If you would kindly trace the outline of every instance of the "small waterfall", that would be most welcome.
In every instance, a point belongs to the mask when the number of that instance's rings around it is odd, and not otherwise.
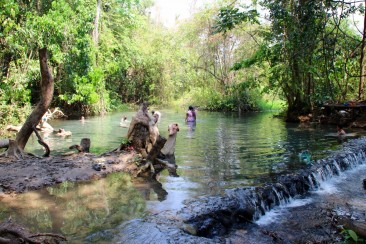
[[[339,152],[324,159],[314,161],[307,168],[292,174],[284,175],[278,177],[277,182],[258,187],[227,189],[224,196],[216,197],[206,197],[194,201],[194,204],[190,203],[179,212],[184,218],[184,223],[195,229],[196,235],[211,238],[215,236],[224,234],[237,224],[248,222],[256,221],[267,212],[277,206],[285,205],[291,202],[293,198],[304,196],[310,191],[319,190],[321,183],[341,174],[343,172],[349,170],[366,163],[365,140],[359,139],[363,143],[358,143],[357,139],[347,145],[348,147]]]

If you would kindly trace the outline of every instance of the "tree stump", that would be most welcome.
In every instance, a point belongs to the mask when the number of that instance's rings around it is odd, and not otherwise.
[[[91,143],[91,140],[88,138],[82,138],[80,144],[80,145],[83,149],[83,152],[89,152]]]
[[[80,144],[81,145],[76,145],[76,144],[69,147],[69,149],[74,149],[78,150],[79,154],[81,152],[86,152],[88,153],[90,149],[91,141],[89,138],[82,138]]]

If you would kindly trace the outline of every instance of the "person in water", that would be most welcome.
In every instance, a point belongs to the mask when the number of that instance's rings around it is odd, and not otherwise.
[[[338,125],[337,128],[337,135],[340,136],[346,135],[346,132],[344,131],[342,126],[340,125]]]
[[[188,122],[195,122],[196,120],[196,113],[193,107],[194,106],[189,106],[189,108],[186,114],[186,116],[185,121]]]
[[[128,127],[128,123],[127,116],[123,116],[120,122],[120,126],[123,127]]]

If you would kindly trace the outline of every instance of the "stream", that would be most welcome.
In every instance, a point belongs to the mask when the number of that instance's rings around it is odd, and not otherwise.
[[[197,112],[197,124],[192,127],[184,123],[184,111],[162,110],[161,121],[158,126],[161,134],[166,137],[168,125],[172,123],[178,123],[180,128],[178,134],[175,154],[179,177],[172,177],[163,171],[159,179],[162,184],[154,184],[138,179],[132,179],[129,175],[122,173],[114,173],[103,179],[97,181],[77,183],[67,182],[37,191],[28,192],[0,202],[0,217],[3,221],[10,216],[19,222],[32,227],[33,231],[62,233],[74,243],[83,243],[85,237],[96,232],[102,233],[105,229],[112,229],[125,221],[164,211],[177,211],[183,207],[185,201],[204,196],[221,195],[225,190],[238,187],[261,186],[275,181],[277,176],[293,172],[306,167],[308,162],[300,157],[306,151],[312,160],[321,159],[340,148],[341,142],[334,135],[336,131],[335,126],[312,124],[308,125],[288,124],[275,117],[275,112],[245,113],[240,116],[235,113]],[[53,134],[43,135],[45,142],[51,147],[51,156],[71,151],[67,147],[80,143],[81,138],[91,138],[91,153],[98,154],[116,149],[129,129],[119,126],[123,115],[130,121],[135,112],[120,112],[101,117],[86,118],[85,123],[78,120],[52,120],[48,122],[56,129],[61,128],[72,132],[72,136],[62,138]],[[32,136],[25,150],[42,156],[44,150],[37,142],[37,138]],[[353,130],[346,133],[353,132],[362,137],[365,132]]]

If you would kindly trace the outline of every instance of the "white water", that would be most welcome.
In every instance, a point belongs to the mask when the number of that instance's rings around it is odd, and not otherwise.
[[[335,204],[344,205],[345,202],[350,206],[358,206],[365,207],[366,199],[366,191],[362,185],[363,179],[366,179],[366,162],[362,162],[364,163],[350,170],[340,172],[340,176],[332,176],[329,180],[321,181],[319,183],[318,189],[310,192],[310,194],[300,199],[290,199],[288,204],[282,204],[267,212],[255,222],[260,226],[264,226],[280,222],[286,219],[286,214],[293,208],[307,205],[316,201],[329,201]],[[336,209],[338,214],[345,214],[345,209],[341,207]]]

